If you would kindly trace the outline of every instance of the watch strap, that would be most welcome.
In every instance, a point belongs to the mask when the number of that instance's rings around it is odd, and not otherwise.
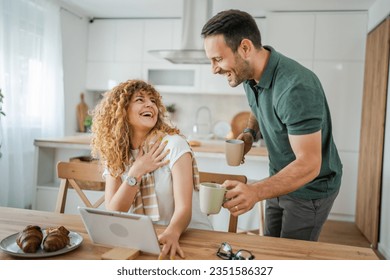
[[[255,141],[257,134],[255,130],[250,128],[245,128],[243,131],[243,133],[250,133]]]

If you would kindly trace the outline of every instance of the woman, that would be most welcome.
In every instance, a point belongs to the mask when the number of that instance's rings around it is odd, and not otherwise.
[[[157,237],[163,246],[160,258],[169,255],[171,259],[178,253],[184,259],[184,254],[179,245],[179,239],[184,230],[188,227],[204,229],[213,229],[206,215],[201,213],[199,208],[198,187],[198,173],[192,151],[183,136],[179,135],[179,130],[170,126],[165,122],[164,117],[166,110],[159,94],[152,86],[140,80],[130,80],[117,86],[104,94],[103,98],[95,109],[92,128],[93,135],[92,144],[93,154],[106,164],[104,175],[106,179],[105,196],[105,207],[110,210],[131,212],[148,215],[156,223],[168,226],[165,231]]]

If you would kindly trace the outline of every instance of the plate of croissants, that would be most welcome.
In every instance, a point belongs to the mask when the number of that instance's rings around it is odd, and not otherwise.
[[[79,247],[83,241],[83,237],[78,233],[70,231],[63,226],[51,227],[44,229],[37,225],[29,225],[21,231],[7,237],[0,242],[0,249],[9,254],[14,256],[26,258],[41,258],[63,254],[71,251]]]

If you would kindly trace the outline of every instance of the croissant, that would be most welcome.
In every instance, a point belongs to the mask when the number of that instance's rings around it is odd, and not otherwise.
[[[43,241],[43,249],[48,252],[51,252],[59,250],[63,248],[69,244],[70,240],[69,236],[69,232],[65,227],[62,226],[58,227],[45,229],[47,234]]]
[[[32,225],[28,225],[23,231],[18,234],[16,241],[17,245],[26,253],[34,253],[37,251],[41,244],[43,237],[43,235],[40,227],[38,226]]]

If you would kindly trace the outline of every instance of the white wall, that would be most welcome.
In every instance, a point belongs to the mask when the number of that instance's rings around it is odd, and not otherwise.
[[[381,205],[380,228],[380,232],[378,248],[380,252],[384,255],[386,259],[390,259],[390,195],[390,114],[388,113],[386,117],[385,137],[384,158],[383,167],[382,190]],[[390,86],[388,86],[387,103],[387,108],[390,108]],[[389,77],[388,81],[390,81],[390,66],[389,69]]]
[[[211,112],[212,123],[213,125],[220,121],[225,121],[230,123],[234,115],[242,111],[250,111],[245,94],[243,89],[242,95],[227,96],[215,95],[206,95],[178,94],[162,93],[164,104],[176,103],[177,111],[175,118],[174,123],[181,129],[182,133],[189,137],[192,133],[192,128],[196,121],[195,118],[197,109],[202,106],[207,106]],[[199,120],[202,121],[207,115],[205,110],[200,112]]]
[[[62,38],[63,42],[63,62],[65,105],[65,135],[74,135],[77,129],[76,107],[80,100],[80,93],[85,91],[86,69],[87,42],[88,34],[88,20],[74,12],[71,12],[66,9],[61,9]],[[85,101],[91,108],[93,104],[93,96],[85,94]]]
[[[368,15],[368,32],[372,30],[383,21],[386,17],[390,15],[390,0],[376,0],[372,6],[370,7]]]

